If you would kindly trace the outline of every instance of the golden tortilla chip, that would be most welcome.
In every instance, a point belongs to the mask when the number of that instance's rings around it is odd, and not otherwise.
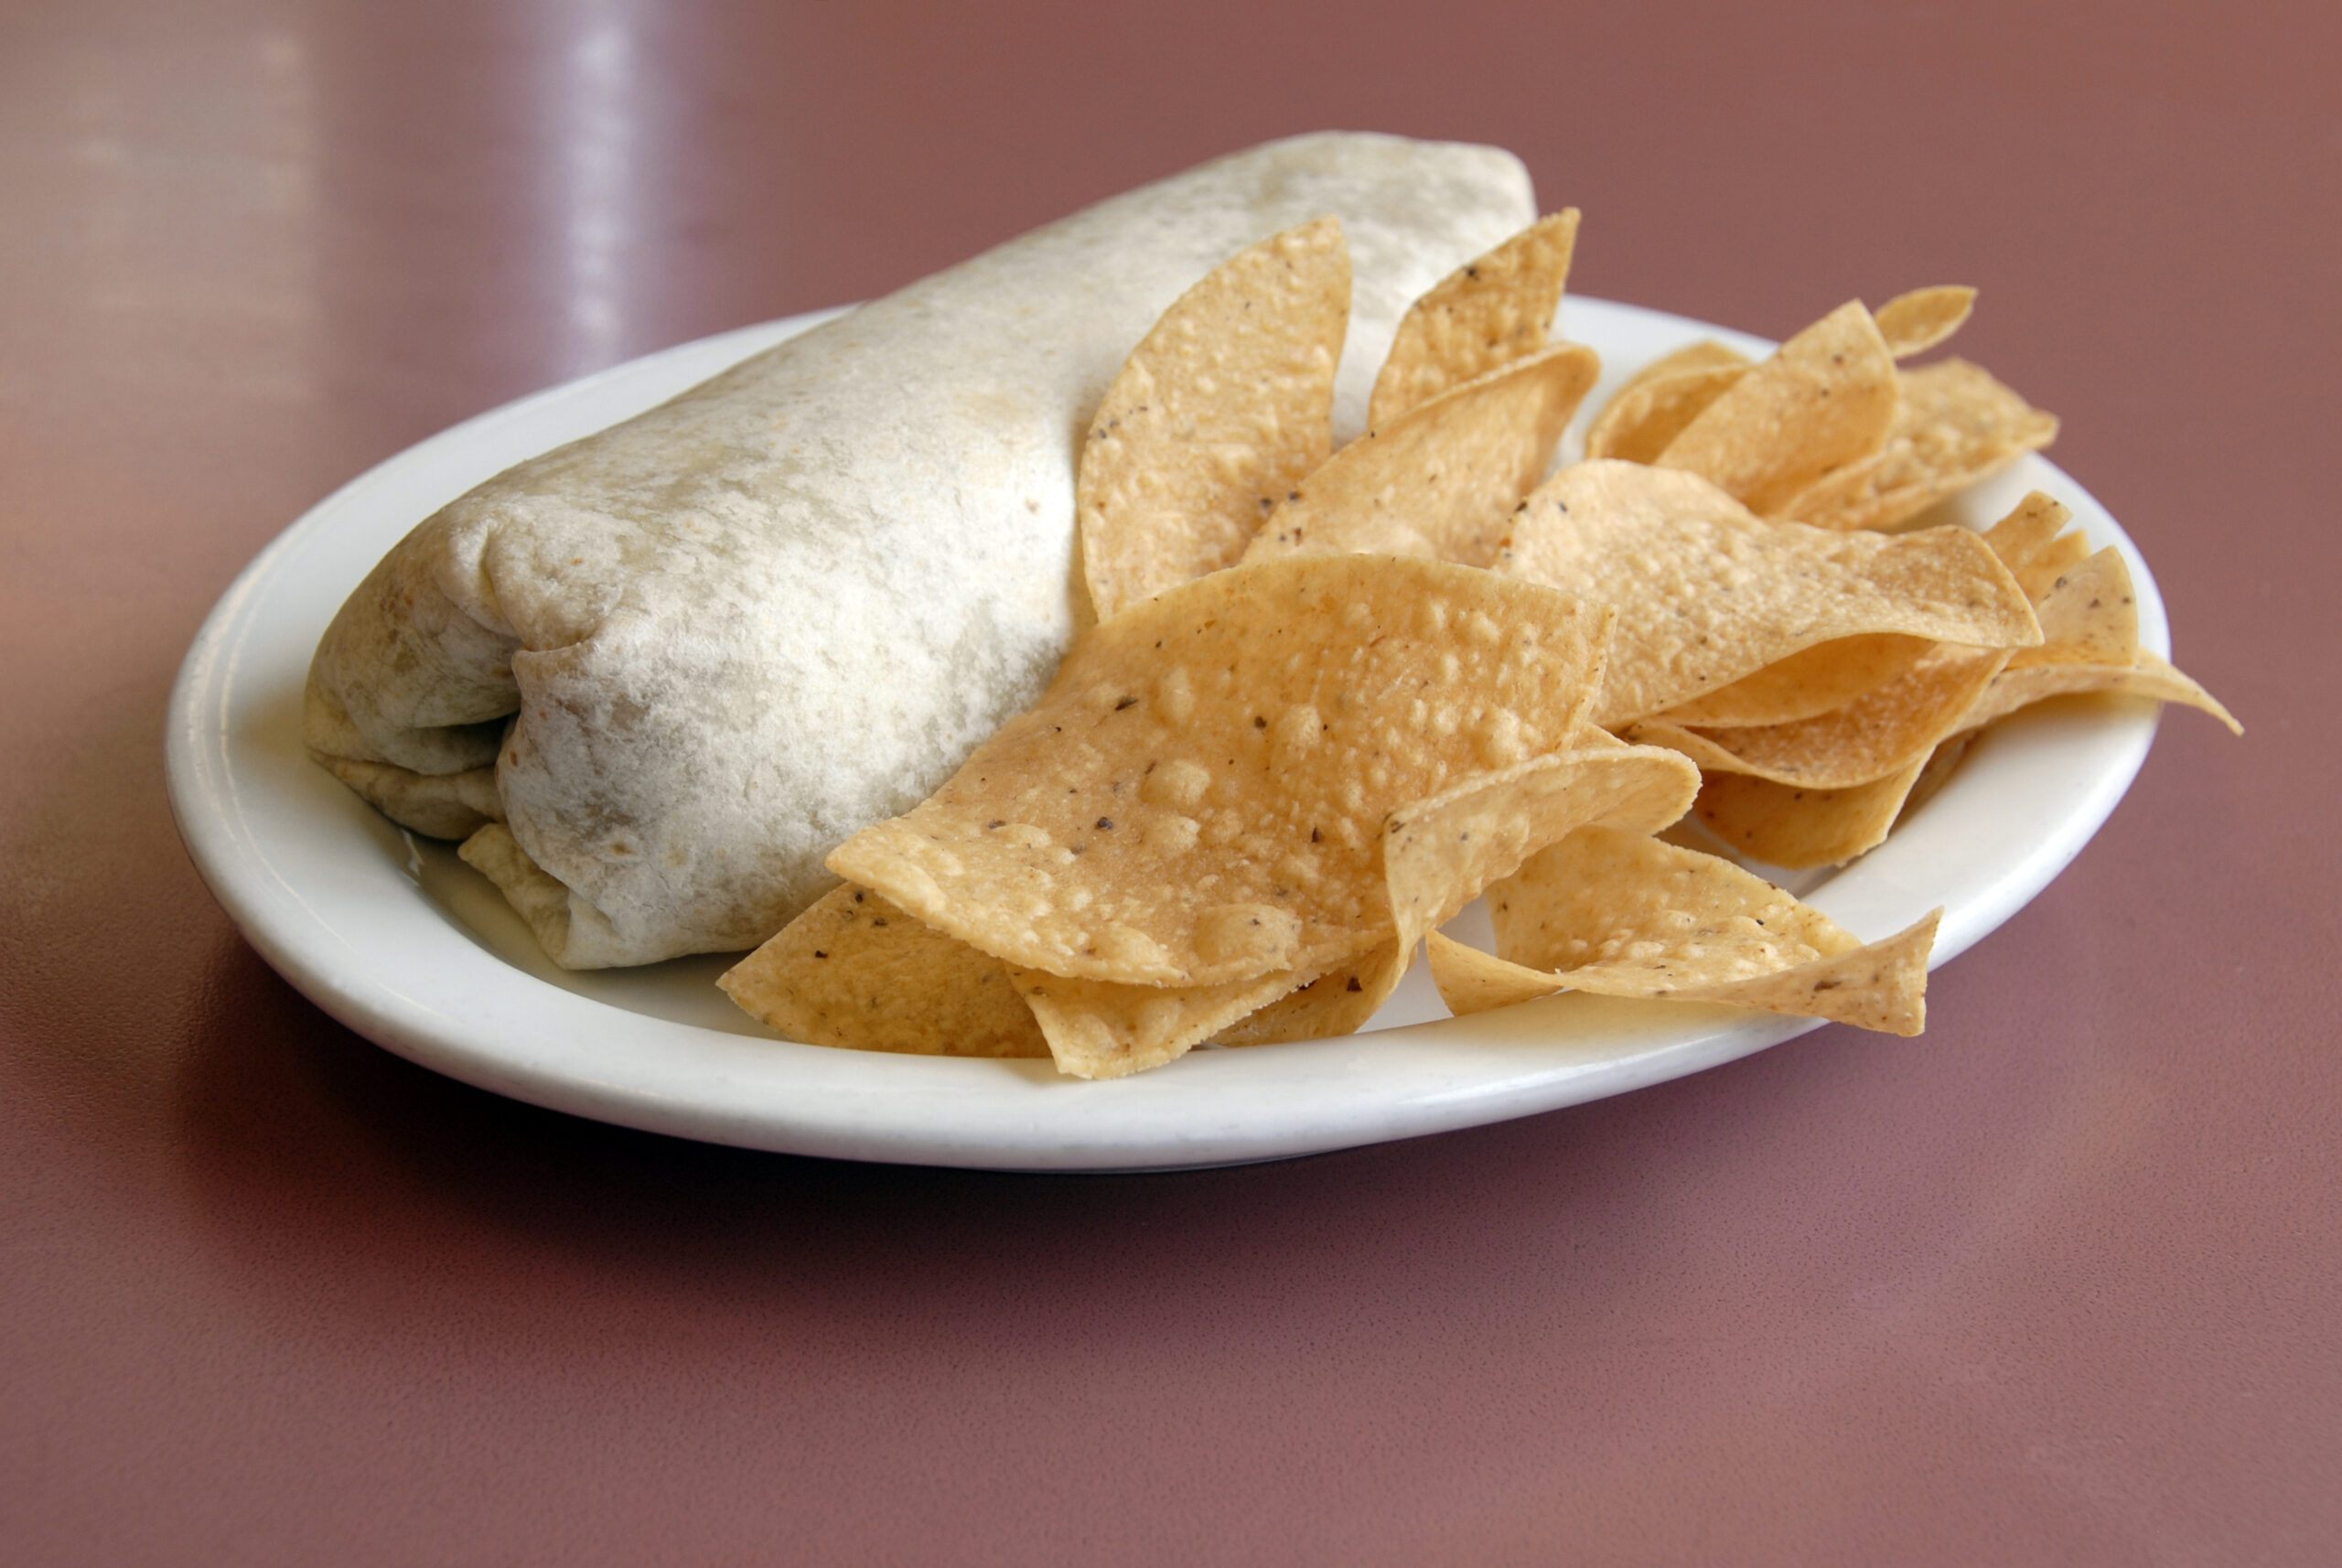
[[[1464,775],[1505,768],[1558,747],[1582,722],[1597,684],[1611,618],[1552,590],[1443,563],[1387,557],[1304,555],[1213,575],[1166,592],[1096,628],[1073,649],[1043,701],[989,740],[936,795],[907,815],[863,830],[829,857],[837,874],[878,889],[929,923],[1021,968],[1143,985],[1212,985],[1288,969],[1320,973],[1387,939],[1391,921],[1380,856],[1383,822],[1396,808],[1436,793]]]
[[[1545,217],[1452,274],[1416,301],[1403,318],[1370,396],[1369,427],[1382,428],[1409,410],[1470,380],[1545,348],[1564,288],[1580,218],[1576,209]]]
[[[1490,884],[1516,874],[1526,858],[1581,827],[1597,823],[1643,833],[1665,827],[1681,817],[1698,790],[1698,773],[1684,758],[1660,748],[1628,746],[1589,725],[1574,736],[1572,749],[1477,778],[1392,814],[1385,832],[1383,862],[1397,938],[1387,950],[1396,964],[1381,972],[1380,996],[1393,989],[1418,941],[1456,915]]]
[[[1937,645],[1927,639],[1895,633],[1875,633],[1839,639],[1801,650],[1737,681],[1666,712],[1660,718],[1677,725],[1723,727],[1785,724],[1819,715],[1839,708],[1907,671]]]
[[[1621,392],[1671,375],[1695,371],[1731,369],[1745,371],[1755,363],[1745,353],[1715,339],[1702,339],[1671,351],[1640,369],[1622,385]]]
[[[1923,762],[1939,741],[1956,731],[2011,658],[2007,651],[1945,646],[1934,649],[1904,671],[1838,709],[1792,723],[1701,730],[1659,719],[1632,725],[1628,738],[1680,750],[1706,772],[1727,771],[1815,789],[1838,789],[1873,782]]]
[[[1706,371],[1746,371],[1754,363],[1746,354],[1715,339],[1699,339],[1673,350],[1644,365],[1624,381],[1595,422],[1598,424],[1609,415],[1611,404],[1639,388],[1677,375]]]
[[[2032,601],[2037,605],[2055,588],[2058,580],[2088,560],[2090,553],[2086,537],[2079,530],[2057,536],[2021,568],[2012,568]]]
[[[1986,543],[1970,530],[1944,527],[1900,536],[1837,533],[1758,519],[1699,476],[1606,459],[1566,467],[1531,497],[1503,546],[1498,571],[1564,589],[1617,611],[1619,626],[1595,720],[1608,728],[1666,712],[1810,647],[1842,638],[1882,632],[1986,647],[2024,646],[2039,640],[2030,603]]]
[[[2041,646],[2024,650],[2012,659],[2010,667],[2020,669],[2036,664],[2126,662],[2139,646],[2136,596],[2126,564],[2118,549],[2110,546],[2057,577],[2036,606],[2044,638]]]
[[[833,889],[719,979],[718,983],[742,1008],[788,1038],[808,1044],[892,1052],[983,1057],[1045,1057],[1050,1054],[1040,1029],[1001,961],[924,924],[875,892],[848,884]]]
[[[2142,649],[2124,665],[2067,663],[2036,666],[2004,673],[1962,723],[1971,730],[2034,703],[2054,697],[2100,693],[2147,697],[2161,702],[2195,707],[2212,715],[2238,736],[2244,728],[2206,689],[2154,653]]]
[[[1899,360],[1920,354],[1948,339],[1969,318],[1976,295],[1975,288],[1961,285],[1941,285],[1910,291],[1890,301],[1875,312],[1875,320],[1893,357]]]
[[[1869,312],[1857,301],[1849,303],[1789,339],[1700,412],[1657,457],[1657,466],[1700,474],[1759,514],[1772,514],[1834,471],[1868,456],[1885,444],[1896,415],[1899,395],[1895,362]]]
[[[1273,237],[1224,263],[1179,299],[1133,352],[1099,406],[1081,453],[1076,493],[1083,570],[1098,619],[1106,619],[1130,604],[1237,561],[1277,500],[1331,456],[1334,380],[1348,325],[1351,277],[1348,250],[1338,220],[1327,218]]]
[[[1924,1029],[1924,973],[1941,911],[1896,936],[1847,954],[1820,959],[1763,977],[1711,985],[1643,989],[1637,977],[1616,977],[1604,966],[1558,974],[1508,961],[1434,933],[1429,941],[1430,966],[1444,1001],[1459,1016],[1572,990],[1649,1000],[1735,1004],[1793,1015],[1816,1016],[1903,1036],[1918,1036]]]
[[[1554,973],[1512,963],[1435,931],[1427,938],[1426,953],[1435,987],[1451,1013],[1459,1017],[1516,1004],[1568,990],[1565,979]]]
[[[1746,375],[1750,366],[1746,357],[1722,344],[1704,340],[1656,361],[1624,385],[1603,408],[1588,430],[1585,455],[1588,458],[1611,458],[1651,464],[1698,414]]]
[[[1248,564],[1306,553],[1365,553],[1427,557],[1477,566],[1488,565],[1520,499],[1543,476],[1561,435],[1599,372],[1598,357],[1581,345],[1556,346],[1438,396],[1345,446],[1332,460],[1287,492],[1242,557]]]
[[[2198,707],[2240,734],[2242,726],[2202,687],[2139,645],[2135,596],[2125,562],[2112,546],[2059,575],[2041,598],[2037,611],[2046,639],[2040,647],[2021,650],[1964,714],[1960,727],[1971,731],[2031,703],[2054,696],[2108,691]]]
[[[1392,940],[1255,1011],[1213,1036],[1214,1045],[1247,1047],[1354,1034],[1387,1002],[1403,976],[1413,954]]]
[[[1461,1014],[1529,994],[1531,984],[1623,996],[1730,1003],[1792,1015],[1820,1016],[1908,1036],[1923,1027],[1926,959],[1940,911],[1886,942],[1865,945],[1813,908],[1725,860],[1631,833],[1595,827],[1578,832],[1531,861],[1519,875],[1491,889],[1488,901],[1501,957],[1491,958],[1436,937],[1431,948],[1434,975],[1452,1010]]]
[[[1392,812],[1384,835],[1385,873],[1399,942],[1409,952],[1420,936],[1448,921],[1492,883],[1512,875],[1528,857],[1593,823],[1648,835],[1681,819],[1699,791],[1699,773],[1685,757],[1661,747],[1622,746],[1595,730],[1600,743],[1532,759],[1517,767],[1473,778],[1436,796]]]
[[[2052,546],[2071,521],[2071,510],[2047,494],[2037,490],[2029,493],[2012,511],[1983,532],[1983,539],[2013,574],[2019,574]],[[2039,595],[2031,596],[2037,605]]]
[[[1873,455],[1827,474],[1777,507],[1778,515],[1839,531],[1891,528],[1997,472],[2025,453],[2048,446],[2059,428],[2056,417],[2033,407],[1972,363],[1952,360],[1901,373],[1901,404],[1883,446]]]
[[[2061,696],[2100,693],[2132,695],[2198,708],[2240,736],[2243,726],[2201,685],[2137,643],[2135,602],[2126,567],[2112,547],[2079,564],[2068,565],[2036,595],[2046,639],[2040,647],[2019,651],[1963,716],[1957,733],[1938,746],[1899,808],[1899,822],[1946,784],[1976,733],[1990,724],[2036,703]],[[2054,567],[2082,538],[2073,533],[2057,536],[2021,568],[2027,575]],[[2026,504],[2047,499],[2036,493]]]
[[[1092,1079],[1118,1078],[1164,1065],[1220,1030],[1295,990],[1300,977],[1289,971],[1208,986],[1160,987],[1065,977],[1012,966],[1007,972],[1040,1027],[1058,1069],[1068,1075]]]
[[[1734,981],[1775,972],[1861,945],[1823,916],[1772,884],[1714,854],[1606,828],[1593,828],[1555,844],[1488,894],[1488,907],[1498,953],[1510,961],[1557,972],[1606,964],[1622,970],[1663,960],[1686,983]]]
[[[1738,854],[1791,870],[1842,864],[1885,842],[1927,762],[1923,757],[1900,772],[1873,782],[1841,789],[1821,789],[1730,772],[1705,773],[1693,813],[1703,827]]]

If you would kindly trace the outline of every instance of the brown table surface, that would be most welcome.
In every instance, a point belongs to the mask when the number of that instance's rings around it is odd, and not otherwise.
[[[2342,245],[2342,12],[2329,5],[1191,6],[17,0],[0,24],[0,1558],[12,1563],[2317,1563],[2342,1554],[2342,1069],[2337,1066],[2335,424]],[[1281,1165],[1175,1176],[1047,1179],[832,1164],[671,1142],[526,1108],[430,1075],[330,1024],[260,962],[209,897],[177,842],[161,785],[161,713],[181,652],[232,575],[304,508],[381,457],[514,394],[714,329],[878,293],[1094,198],[1253,140],[1330,124],[1488,140],[1521,153],[1547,204],[1585,210],[1574,288],[1781,335],[1847,297],[1956,279],[1983,290],[1961,348],[2067,420],[2055,456],[2121,516],[2160,575],[2183,664],[2235,708],[2249,736],[2176,712],[2111,824],[2037,902],[1935,978],[1928,1035],[1904,1043],[1833,1028],[1667,1087],[1505,1125]]]

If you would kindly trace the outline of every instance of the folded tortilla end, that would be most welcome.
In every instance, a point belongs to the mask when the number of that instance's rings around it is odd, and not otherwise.
[[[312,752],[313,757],[349,788],[402,826],[433,838],[465,840],[488,824],[501,823],[504,814],[498,793],[493,766],[448,774],[423,774],[391,764],[353,759]]]
[[[537,865],[504,823],[496,821],[479,828],[458,846],[457,855],[493,882],[528,925],[548,955],[561,967],[573,970],[607,968],[644,962],[643,957],[622,941],[607,918]]]

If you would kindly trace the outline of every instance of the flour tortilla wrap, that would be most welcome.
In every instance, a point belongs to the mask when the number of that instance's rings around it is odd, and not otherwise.
[[[864,824],[908,811],[1046,685],[1078,627],[1073,477],[1084,425],[1123,360],[1168,306],[1216,263],[1274,232],[1330,212],[1344,220],[1356,266],[1353,322],[1338,383],[1338,434],[1359,429],[1374,374],[1409,300],[1534,218],[1526,173],[1501,150],[1324,134],[1265,145],[1108,201],[874,303],[741,364],[646,414],[510,469],[421,523],[355,591],[321,641],[308,680],[305,738],[315,757],[393,819],[431,836],[472,838],[466,855],[501,886],[557,962],[578,969],[757,944],[833,883],[822,857]]]

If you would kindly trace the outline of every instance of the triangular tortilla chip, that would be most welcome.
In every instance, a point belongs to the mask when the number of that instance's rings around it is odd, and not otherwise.
[[[1874,317],[1891,354],[1898,360],[1923,353],[1948,339],[1969,318],[1976,295],[1975,288],[1961,285],[1940,285],[1907,292],[1876,310]]]
[[[2039,604],[2054,588],[2057,580],[2087,561],[2091,553],[2086,538],[2079,530],[2059,535],[2044,547],[2014,575],[2033,603]]]
[[[1618,625],[1595,720],[1609,728],[1663,713],[1811,647],[1841,638],[1883,632],[1987,647],[2026,646],[2039,639],[2030,603],[1986,543],[1970,530],[1947,527],[1898,536],[1843,534],[1759,519],[1699,476],[1608,459],[1572,465],[1538,488],[1516,519],[1497,565],[1499,572],[1546,584],[1617,611]]]
[[[1442,394],[1357,439],[1286,493],[1243,555],[1248,564],[1305,553],[1374,553],[1425,557],[1475,566],[1487,566],[1521,499],[1546,471],[1560,436],[1599,371],[1598,357],[1582,346],[1563,343]]]
[[[1389,1000],[1405,972],[1413,954],[1391,940],[1252,1013],[1212,1036],[1214,1045],[1246,1047],[1339,1036],[1356,1032]]]
[[[1224,263],[1176,301],[1131,355],[1098,408],[1081,451],[1076,494],[1084,575],[1099,620],[1176,585],[1235,563],[1278,499],[1331,456],[1334,381],[1348,324],[1351,283],[1348,253],[1339,223],[1330,217],[1274,236]]]
[[[908,814],[865,828],[830,856],[836,874],[880,890],[931,924],[1023,968],[1144,985],[1214,985],[1289,969],[1316,973],[1364,951],[1390,929],[1380,845],[1389,814],[1467,774],[1508,767],[1553,749],[1576,730],[1596,690],[1611,618],[1554,591],[1438,562],[1362,555],[1301,556],[1217,574],[1168,591],[1099,625],[1070,652],[1042,702],[989,739],[936,794]]]
[[[2147,697],[2161,702],[2195,707],[2212,715],[2238,736],[2244,732],[2240,722],[2199,684],[2152,652],[2140,649],[2128,665],[2056,664],[2037,666],[2003,674],[1962,723],[1964,728],[1974,729],[2033,703],[2058,696],[2102,693]]]
[[[1445,792],[1392,813],[1384,835],[1384,865],[1399,941],[1409,950],[1423,934],[1446,922],[1492,883],[1513,875],[1529,856],[1594,823],[1648,835],[1672,823],[1688,810],[1699,789],[1699,773],[1685,758],[1662,747],[1619,746],[1605,736],[1602,744],[1542,757],[1515,768],[1470,779]]]
[[[2070,508],[2038,490],[2030,492],[2009,513],[1983,532],[1984,540],[2014,575],[2021,573],[2053,545],[2072,520]]]
[[[1040,1029],[999,961],[927,926],[875,892],[848,884],[833,889],[719,979],[718,983],[742,1008],[788,1038],[809,1044],[891,1052],[989,1057],[1045,1057],[1050,1054]]]
[[[1586,457],[1652,463],[1696,416],[1746,374],[1751,362],[1736,350],[1713,340],[1703,340],[1662,358],[1635,375],[1610,399],[1592,424],[1586,438]]]
[[[1825,1017],[1907,1036],[1923,1027],[1926,962],[1938,915],[1880,944],[1864,945],[1810,906],[1721,858],[1631,833],[1590,827],[1543,852],[1488,894],[1500,957],[1492,958],[1435,936],[1431,946],[1434,976],[1451,1009],[1460,1014],[1563,987],[1620,996],[1731,1003],[1789,1014]]]
[[[2046,639],[2040,647],[2019,650],[1963,716],[1959,728],[1971,731],[2021,708],[2054,696],[2108,691],[2197,707],[2240,735],[2242,726],[2200,685],[2139,645],[2136,601],[2127,565],[2117,550],[2110,547],[2057,575],[2042,594],[2036,609]],[[2036,567],[2054,558],[2047,547],[2029,564]]]
[[[1875,689],[1907,670],[1938,645],[1927,639],[1895,633],[1875,633],[1839,639],[1801,650],[1731,683],[1666,712],[1659,717],[1681,725],[1734,726],[1787,724],[1829,713]]]
[[[1451,389],[1545,348],[1563,295],[1579,222],[1578,210],[1570,209],[1545,217],[1445,279],[1415,302],[1399,325],[1392,349],[1378,377],[1370,400],[1369,427],[1379,430],[1414,407]]]
[[[1069,978],[1012,966],[1007,972],[1041,1029],[1059,1071],[1089,1079],[1120,1078],[1164,1065],[1219,1031],[1295,990],[1300,978],[1289,970],[1210,986],[1156,987]]]
[[[1868,456],[1885,444],[1896,415],[1899,394],[1895,361],[1866,307],[1852,301],[1789,339],[1700,412],[1657,457],[1658,466],[1701,474],[1759,514],[1771,515],[1833,471]]]
[[[1726,771],[1705,774],[1693,813],[1703,827],[1738,854],[1791,870],[1842,864],[1885,842],[1927,762],[1923,757],[1902,771],[1874,782],[1840,789],[1816,789]]]
[[[1940,740],[1957,730],[2010,659],[2008,652],[1946,645],[1935,648],[1907,670],[1836,710],[1791,723],[1702,730],[1658,719],[1637,724],[1628,733],[1629,738],[1681,751],[1706,771],[1729,771],[1814,789],[1837,789],[1873,782],[1922,762]]]
[[[1991,476],[2029,451],[2047,446],[2057,434],[2057,422],[1968,361],[1951,360],[1900,373],[1901,399],[1893,426],[1876,453],[1828,473],[1767,511],[1819,527],[1842,531],[1891,528]]]

